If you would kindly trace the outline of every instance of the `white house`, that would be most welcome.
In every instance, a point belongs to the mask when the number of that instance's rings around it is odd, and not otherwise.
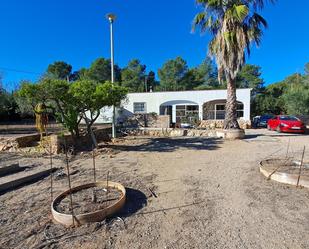
[[[193,91],[180,91],[158,92],[132,93],[127,95],[127,100],[123,102],[121,108],[118,109],[117,119],[121,119],[137,113],[156,113],[160,115],[170,115],[172,123],[177,123],[182,122],[182,119],[188,116],[196,116],[200,120],[220,120],[225,118],[225,106],[227,94],[227,90],[195,90]],[[248,122],[250,119],[250,105],[251,89],[237,89],[236,93],[238,102],[237,109],[237,114],[238,118],[242,118]],[[102,111],[100,116],[97,121],[99,123],[111,122],[112,113],[110,108],[104,108]]]

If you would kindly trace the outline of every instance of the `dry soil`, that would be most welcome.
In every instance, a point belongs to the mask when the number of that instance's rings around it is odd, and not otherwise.
[[[127,189],[127,202],[122,212],[103,222],[86,225],[76,228],[65,228],[50,221],[50,178],[45,178],[38,182],[1,195],[0,200],[0,248],[230,248],[293,248],[309,248],[309,193],[308,189],[294,187],[266,180],[259,172],[259,161],[264,159],[285,156],[288,142],[290,144],[289,155],[300,158],[303,147],[309,143],[309,135],[288,135],[262,130],[248,130],[246,139],[237,141],[225,141],[220,139],[192,138],[163,138],[129,137],[104,146],[110,148],[115,152],[107,154],[103,151],[97,155],[97,179],[105,180],[109,171],[110,180],[121,182]],[[71,158],[70,164],[73,186],[92,181],[92,163],[91,154],[85,153]],[[67,189],[68,185],[62,155],[54,159],[55,165],[60,168],[54,175],[55,195]],[[48,158],[29,158],[21,155],[1,153],[0,157],[2,165],[18,161],[22,164],[48,164]],[[309,150],[306,156],[308,160]]]

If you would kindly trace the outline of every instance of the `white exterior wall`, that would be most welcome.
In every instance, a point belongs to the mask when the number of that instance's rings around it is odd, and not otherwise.
[[[112,111],[112,107],[105,107],[101,109],[101,112],[98,118],[95,123],[112,123],[112,116],[113,112]]]
[[[176,105],[199,105],[199,116],[202,121],[203,109],[203,104],[206,102],[216,100],[226,100],[227,94],[227,90],[197,90],[195,91],[185,91],[163,92],[132,93],[127,95],[127,100],[122,103],[124,110],[124,115],[128,115],[133,114],[133,102],[146,102],[146,112],[149,113],[154,112],[158,114],[160,113],[160,105],[168,105],[172,106],[173,118],[172,122],[176,122]],[[250,107],[251,89],[237,89],[236,93],[237,101],[243,102],[244,108],[244,115],[243,119],[250,120]],[[97,121],[98,123],[111,122],[111,117],[112,115],[111,108],[106,108],[101,110],[102,111],[100,116]]]

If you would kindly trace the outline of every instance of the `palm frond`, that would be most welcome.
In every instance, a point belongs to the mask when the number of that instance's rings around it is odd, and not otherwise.
[[[235,4],[235,11],[237,15],[238,20],[241,22],[246,18],[249,13],[249,8],[245,5],[240,5],[236,6]]]
[[[203,11],[195,16],[193,23],[195,26],[200,28],[201,32],[209,31],[213,36],[213,38],[209,44],[209,54],[216,58],[217,65],[221,72],[224,72],[225,76],[234,79],[244,63],[245,63],[246,55],[250,56],[250,47],[252,42],[256,43],[256,46],[260,44],[263,31],[262,29],[267,27],[267,23],[265,19],[255,11],[262,8],[266,2],[274,2],[277,0],[196,0],[196,3],[202,7]],[[219,80],[221,80],[224,74],[219,74]]]
[[[208,6],[210,8],[222,8],[220,7],[224,4],[222,3],[226,1],[224,0],[196,0],[196,4],[199,4],[204,6]]]
[[[268,26],[267,21],[260,15],[257,13],[253,13],[251,17],[249,18],[248,22],[251,27],[257,27],[264,26],[266,29]]]
[[[192,30],[194,33],[197,27],[200,29],[201,33],[205,33],[207,30],[211,32],[214,36],[220,27],[220,23],[218,19],[215,19],[212,15],[208,16],[206,12],[200,12],[202,13],[198,13],[193,20],[192,25]]]
[[[207,17],[207,13],[203,12],[198,13],[195,17],[194,17],[192,25],[192,31],[195,31],[196,27],[198,26],[202,27],[200,26],[204,26],[206,15]]]

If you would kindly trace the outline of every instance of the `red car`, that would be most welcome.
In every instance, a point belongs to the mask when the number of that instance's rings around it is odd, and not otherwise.
[[[305,126],[303,122],[301,120],[294,116],[286,115],[280,115],[276,116],[272,119],[268,120],[267,125],[267,129],[270,130],[275,130],[279,132],[285,132],[300,133],[304,133],[305,131]]]

